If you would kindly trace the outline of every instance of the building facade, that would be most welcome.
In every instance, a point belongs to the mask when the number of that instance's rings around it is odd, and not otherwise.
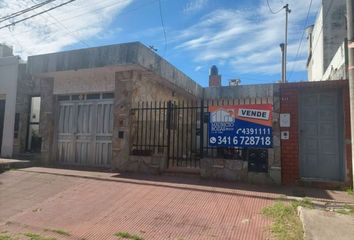
[[[128,43],[33,56],[29,56],[25,74],[18,79],[16,87],[15,112],[11,115],[18,120],[13,122],[13,156],[18,157],[33,157],[48,165],[90,167],[115,170],[158,174],[166,172],[185,172],[197,174],[201,177],[274,184],[334,184],[338,186],[350,186],[352,177],[349,139],[348,84],[346,80],[328,82],[243,85],[221,87],[219,73],[212,67],[211,76],[218,76],[219,84],[203,88],[179,70],[139,42]],[[222,135],[226,129],[232,135]],[[211,128],[212,124],[216,126],[214,133]]]
[[[307,29],[308,49],[307,70],[308,68],[308,80],[311,81],[329,80],[348,79],[348,65],[347,42],[346,37],[347,33],[346,26],[346,1],[344,0],[333,1],[327,0],[322,0],[321,8],[316,19],[315,24]]]

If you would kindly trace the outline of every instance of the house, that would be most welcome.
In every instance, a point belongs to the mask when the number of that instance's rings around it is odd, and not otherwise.
[[[21,64],[17,57],[7,56],[0,58],[0,95],[3,105],[6,98],[3,124],[2,155],[21,158],[30,156],[46,165],[74,166],[148,173],[185,172],[198,174],[202,177],[276,184],[332,184],[343,187],[352,184],[348,80],[266,84],[202,87],[156,53],[139,42],[133,42],[30,56],[26,65]],[[255,105],[271,104],[271,139],[259,139],[272,143],[263,147],[227,147],[209,146],[208,127],[212,120],[232,121],[229,113],[222,111],[210,117],[208,110],[210,106],[236,106],[247,109],[250,104]],[[251,129],[245,129],[245,140],[250,145],[255,142]],[[284,126],[280,125],[280,117],[283,113],[288,115],[291,122]],[[235,140],[234,136],[221,137],[216,140],[230,142]],[[220,76],[213,66],[212,76]]]

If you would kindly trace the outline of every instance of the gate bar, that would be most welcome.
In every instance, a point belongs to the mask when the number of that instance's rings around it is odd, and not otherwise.
[[[170,138],[171,132],[170,134],[171,126],[171,101],[168,101],[167,106],[167,167],[169,167],[169,163],[170,149]]]
[[[177,149],[176,158],[178,162],[179,156],[180,151],[179,150],[180,146],[179,133],[180,125],[179,127],[180,123],[180,116],[179,118],[180,112],[180,102],[178,99],[177,105],[178,103],[177,114],[176,112],[177,116],[177,128],[176,126],[177,130],[177,145],[176,147]]]
[[[200,159],[204,158],[203,157],[203,149],[204,133],[204,118],[203,120],[204,114],[204,101],[202,98],[201,102],[200,115],[200,150],[199,148],[200,152]]]

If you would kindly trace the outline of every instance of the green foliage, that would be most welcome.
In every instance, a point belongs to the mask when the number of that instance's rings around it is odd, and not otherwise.
[[[71,234],[65,231],[66,230],[58,229],[46,229],[46,231],[50,231],[58,234],[66,236],[70,236]]]
[[[354,190],[350,188],[349,187],[346,191],[349,195],[354,196]]]
[[[133,235],[127,232],[116,232],[118,233],[113,234],[117,237],[125,239],[134,240],[143,240],[143,238],[136,235]]]
[[[306,201],[305,203],[301,201],[295,201],[290,203],[278,202],[274,204],[263,209],[262,213],[273,220],[273,223],[271,227],[271,231],[275,238],[279,240],[298,240],[303,239],[303,231],[301,222],[297,215],[297,211],[296,209],[298,205],[305,204],[310,204]]]
[[[31,240],[56,240],[56,238],[46,237],[44,237],[38,234],[32,233],[25,233],[24,235],[28,237]]]
[[[3,234],[0,234],[0,240],[14,240],[11,236]]]
[[[354,216],[354,205],[345,205],[344,208],[337,210],[335,211],[342,214],[350,215]]]

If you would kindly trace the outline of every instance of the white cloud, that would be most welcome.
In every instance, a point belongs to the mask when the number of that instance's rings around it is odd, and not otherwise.
[[[281,54],[279,44],[284,42],[284,32],[285,16],[284,12],[275,15],[270,13],[265,1],[261,1],[259,6],[254,6],[253,10],[222,9],[218,9],[204,16],[195,24],[179,32],[174,33],[175,36],[176,50],[188,51],[195,55],[194,60],[196,63],[224,61],[237,72],[246,73],[251,73],[256,72],[266,74],[274,74],[280,72]],[[295,59],[298,49],[300,39],[305,26],[305,22],[309,4],[309,0],[288,0],[289,4],[292,11],[289,17],[288,69],[293,69],[296,71],[301,71],[305,70],[305,64],[303,64],[306,58],[307,44],[305,34],[297,59]],[[321,1],[319,0],[314,0],[311,9],[310,16],[314,16],[318,11]],[[284,5],[275,0],[269,1],[274,11],[279,9]]]
[[[15,53],[24,57],[31,55],[58,51],[66,46],[77,43],[81,43],[83,47],[87,47],[85,40],[98,34],[110,34],[110,31],[104,32],[105,27],[109,25],[113,18],[125,8],[132,3],[133,0],[104,0],[100,1],[92,0],[78,0],[49,12],[49,14],[43,14],[25,21],[9,28],[0,29],[1,42],[14,46]],[[23,0],[19,1],[7,0],[2,0],[2,16],[7,15],[33,5],[41,1],[35,0]],[[59,0],[16,18],[13,21],[19,20],[26,16],[29,16],[59,4],[67,0]],[[8,21],[0,23],[1,27],[11,22]]]
[[[183,12],[186,13],[190,13],[198,11],[202,9],[207,5],[208,1],[209,0],[189,0],[185,7],[184,6]]]
[[[203,68],[205,67],[201,66],[198,66],[196,67],[195,67],[194,71],[199,71]]]

